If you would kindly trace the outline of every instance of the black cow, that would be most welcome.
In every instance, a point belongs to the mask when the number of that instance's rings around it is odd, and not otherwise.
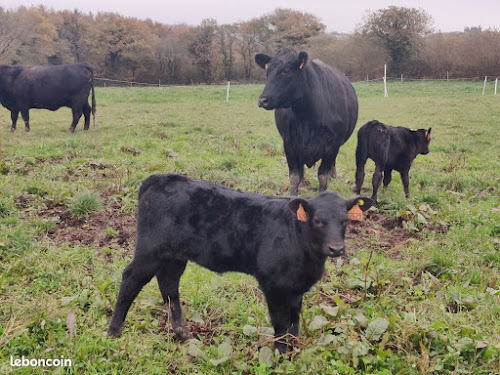
[[[73,132],[83,112],[85,120],[84,131],[89,128],[91,111],[94,118],[94,126],[96,106],[93,77],[93,69],[87,64],[68,64],[53,66],[14,66],[0,65],[0,103],[11,112],[12,126],[11,130],[15,132],[18,116],[20,111],[25,124],[25,130],[30,132],[29,119],[29,108],[36,108],[47,109],[54,111],[64,106],[72,109],[73,120],[69,130]],[[88,104],[89,91],[92,90],[92,107]]]
[[[320,192],[326,190],[329,178],[336,175],[335,164],[340,146],[344,144],[353,132],[358,116],[358,105],[356,93],[349,81],[339,70],[318,60],[314,60],[308,63],[308,55],[305,51],[298,53],[290,49],[282,49],[273,57],[263,54],[257,54],[254,59],[258,65],[266,70],[267,77],[265,88],[259,99],[259,106],[269,110],[275,109],[275,119],[278,130],[283,140],[289,171],[291,187],[291,195],[296,195],[304,174],[304,164],[311,168],[318,160],[322,160],[318,171],[319,187]]]
[[[375,120],[364,124],[358,131],[358,142],[356,150],[356,191],[359,195],[364,179],[364,168],[367,158],[372,159],[375,163],[375,169],[372,181],[373,188],[372,199],[375,203],[377,200],[377,192],[383,179],[384,188],[391,182],[392,169],[400,172],[401,177],[404,189],[405,196],[409,198],[409,170],[413,161],[418,154],[428,154],[429,150],[431,127],[427,130],[421,129],[414,131],[404,127],[392,127]]]
[[[348,219],[347,212],[353,205],[358,204],[365,210],[372,206],[369,198],[356,198],[345,200],[334,192],[324,192],[314,198],[277,197],[236,191],[222,186],[177,175],[160,174],[151,176],[142,183],[139,193],[136,249],[133,261],[125,269],[113,316],[108,331],[108,335],[119,336],[129,307],[144,285],[156,276],[164,302],[169,305],[173,329],[178,339],[183,340],[190,338],[190,334],[184,322],[179,301],[179,280],[189,260],[216,272],[236,271],[252,275],[256,278],[265,296],[277,340],[274,344],[282,354],[287,348],[285,334],[298,335],[302,297],[322,276],[327,257],[333,257],[345,254],[344,236]]]

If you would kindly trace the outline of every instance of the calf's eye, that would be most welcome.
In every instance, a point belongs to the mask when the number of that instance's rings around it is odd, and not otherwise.
[[[318,227],[321,227],[325,224],[322,221],[316,218],[313,219],[313,224]]]

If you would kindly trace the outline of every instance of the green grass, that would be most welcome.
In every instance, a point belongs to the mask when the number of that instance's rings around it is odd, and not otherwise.
[[[153,173],[166,172],[180,173],[247,191],[285,195],[289,187],[286,162],[272,112],[257,108],[257,98],[264,85],[232,85],[230,101],[225,102],[226,86],[150,88],[97,88],[97,125],[85,133],[80,123],[73,135],[69,134],[70,110],[31,110],[31,132],[10,133],[10,112],[0,108],[0,135],[3,154],[0,164],[0,373],[38,374],[52,369],[11,368],[9,358],[72,358],[74,365],[59,372],[94,374],[233,374],[302,373],[321,374],[500,374],[500,159],[499,151],[500,109],[498,96],[481,95],[482,83],[390,82],[388,98],[383,98],[382,83],[355,83],[360,102],[359,126],[372,119],[416,129],[432,127],[431,153],[417,157],[410,172],[410,199],[405,199],[398,174],[386,191],[380,191],[377,212],[389,219],[405,220],[405,229],[393,229],[394,239],[404,230],[413,236],[406,242],[393,244],[389,251],[381,245],[383,228],[361,231],[349,246],[349,262],[328,261],[326,277],[304,296],[300,344],[294,359],[268,366],[264,360],[270,324],[264,299],[253,278],[235,273],[218,275],[190,263],[181,281],[181,298],[187,320],[201,331],[199,342],[178,344],[169,333],[159,329],[165,316],[156,282],[147,285],[131,307],[121,339],[110,339],[105,336],[124,267],[132,260],[134,241],[118,242],[125,229],[110,220],[101,226],[107,245],[66,242],[54,239],[53,233],[63,218],[48,212],[78,212],[82,220],[80,232],[96,230],[89,227],[91,211],[105,217],[111,212],[134,218],[137,190],[142,180]],[[341,149],[337,161],[338,178],[328,186],[345,197],[353,196],[355,135]],[[307,170],[302,195],[315,195],[318,183],[315,168]],[[367,340],[376,322],[389,323],[373,341]],[[372,162],[368,162],[364,193],[370,194]],[[66,322],[71,313],[76,317],[72,333]]]

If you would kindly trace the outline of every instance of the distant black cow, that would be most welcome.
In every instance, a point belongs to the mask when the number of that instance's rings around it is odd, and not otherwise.
[[[67,65],[45,66],[14,66],[0,65],[0,103],[11,112],[12,126],[11,130],[15,132],[18,116],[20,111],[25,124],[25,130],[29,132],[29,108],[36,108],[47,109],[54,111],[64,106],[72,109],[73,119],[69,131],[73,132],[83,112],[85,120],[84,129],[88,130],[90,122],[90,115],[92,111],[95,125],[95,114],[96,106],[93,79],[93,69],[87,64],[69,64]],[[89,91],[92,90],[92,107],[88,104]]]
[[[142,183],[139,193],[136,249],[132,263],[125,268],[121,285],[113,316],[108,331],[108,335],[119,336],[129,307],[144,285],[156,276],[165,303],[169,305],[173,329],[177,337],[182,340],[188,339],[190,334],[184,322],[179,301],[179,280],[189,260],[216,272],[236,271],[252,275],[256,278],[265,296],[276,337],[281,339],[274,345],[283,353],[287,348],[285,334],[298,335],[302,297],[322,276],[326,259],[345,254],[344,236],[348,219],[347,212],[353,205],[359,204],[364,211],[372,205],[369,198],[356,198],[345,200],[334,192],[325,192],[314,198],[295,199],[288,197],[278,197],[240,192],[206,182],[193,180],[180,175],[151,175]]]
[[[423,129],[419,129],[415,131],[402,127],[392,127],[375,120],[364,124],[358,131],[358,142],[356,150],[356,191],[359,195],[364,179],[364,168],[367,158],[372,159],[375,163],[375,170],[372,181],[373,189],[372,200],[377,201],[377,192],[383,179],[384,188],[391,182],[392,169],[400,172],[406,198],[409,197],[409,171],[413,161],[418,154],[428,154],[429,150],[431,127],[427,130]]]
[[[255,59],[256,63],[267,71],[266,86],[259,99],[259,106],[269,110],[275,109],[275,119],[278,130],[283,140],[289,171],[292,195],[296,195],[304,174],[304,164],[311,168],[318,160],[322,160],[318,171],[319,187],[320,192],[326,190],[329,178],[336,175],[335,165],[340,146],[344,144],[353,132],[358,116],[358,105],[356,93],[349,81],[339,70],[318,60],[314,60],[308,63],[308,53],[282,49],[273,57],[263,54],[256,54]]]

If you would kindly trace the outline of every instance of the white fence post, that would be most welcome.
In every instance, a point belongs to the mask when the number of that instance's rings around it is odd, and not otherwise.
[[[486,86],[487,82],[487,76],[485,76],[485,80],[484,81],[482,95],[485,95]]]
[[[384,79],[383,77],[384,85],[384,97],[388,97],[387,84],[387,73],[386,64],[384,64]]]
[[[494,93],[495,97],[497,94],[497,88],[498,82],[498,78],[495,79]]]
[[[227,84],[226,100],[227,103],[229,101],[230,85],[230,81],[228,81]]]

